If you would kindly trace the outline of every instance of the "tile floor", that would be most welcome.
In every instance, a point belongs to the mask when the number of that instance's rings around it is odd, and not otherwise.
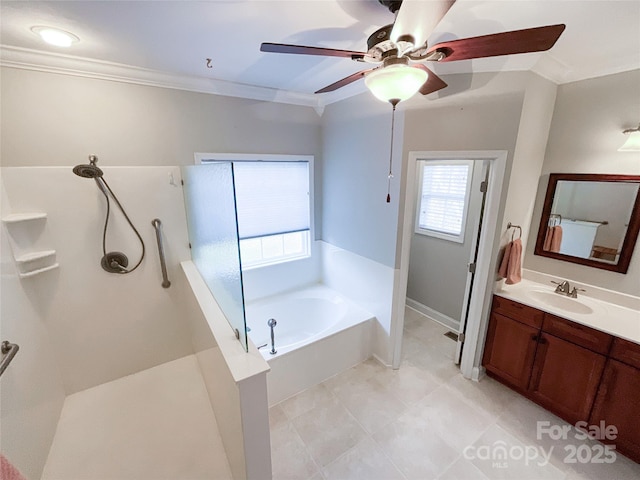
[[[231,473],[215,418],[196,358],[192,355],[68,396],[65,402],[43,475],[41,480],[214,480],[231,479]]]
[[[488,377],[478,383],[464,379],[453,362],[455,342],[444,336],[445,328],[411,309],[406,309],[403,363],[399,370],[386,369],[373,358],[270,408],[273,480],[340,480],[449,479],[468,480],[497,479],[599,479],[640,479],[640,466],[620,455],[611,463],[566,463],[572,447],[586,444],[586,456],[596,452],[599,444],[575,440],[573,430],[566,440],[537,439],[537,421],[549,421],[551,426],[568,424]],[[507,449],[507,459],[485,460],[492,452],[501,453],[500,447]]]

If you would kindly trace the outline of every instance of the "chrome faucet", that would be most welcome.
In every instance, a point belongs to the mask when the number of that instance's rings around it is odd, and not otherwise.
[[[570,297],[573,298],[578,298],[578,291],[583,292],[587,291],[584,289],[577,288],[574,286],[570,293],[566,294]]]
[[[550,282],[557,285],[557,286],[555,290],[555,293],[563,294],[568,296],[571,295],[570,290],[570,286],[569,281],[565,280],[561,282],[552,281]],[[577,298],[577,293],[576,296]]]
[[[571,298],[578,298],[578,292],[585,292],[586,290],[580,288],[574,287],[572,288],[567,280],[560,282],[552,281],[550,282],[557,285],[555,292],[561,294],[565,295]]]

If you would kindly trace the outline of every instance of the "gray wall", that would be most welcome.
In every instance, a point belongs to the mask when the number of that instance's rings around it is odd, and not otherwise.
[[[640,70],[628,72],[572,83],[559,86],[545,159],[537,193],[536,201],[524,263],[526,268],[563,278],[575,279],[581,282],[633,295],[640,296],[640,252],[636,250],[633,255],[628,273],[622,274],[538,256],[533,254],[549,173],[573,173],[640,174],[640,152],[617,152],[626,137],[620,133],[623,129],[637,126],[640,101],[638,90],[640,83]]]
[[[323,182],[322,191],[323,213],[322,221],[324,241],[393,268],[395,264],[395,256],[398,221],[399,189],[402,152],[403,120],[402,104],[396,114],[392,186],[390,203],[386,203],[390,148],[391,106],[375,99],[369,92],[328,106],[323,114]]]
[[[477,87],[481,90],[489,90],[489,95],[483,98],[476,97],[473,90],[450,98],[429,103],[428,108],[407,110],[405,121],[404,156],[406,163],[409,151],[508,150],[506,179],[508,178],[516,142],[523,100],[523,92],[527,77],[517,74],[512,74],[495,79],[491,80],[483,76],[490,83]],[[434,285],[444,282],[440,272],[429,268],[429,254],[435,255],[435,252],[424,252],[420,255],[412,255],[410,261],[412,271],[428,271],[428,275],[413,276],[409,278],[408,292],[436,290],[449,297],[442,302],[448,305],[462,304],[461,296],[463,292],[453,289],[443,292]],[[475,80],[479,82],[484,78],[480,74]],[[503,203],[507,193],[504,187],[503,192]],[[415,178],[408,178],[405,182],[414,182]],[[460,82],[465,79],[453,79]]]
[[[321,120],[313,108],[228,97],[8,68],[1,68],[2,103],[0,107],[2,122],[1,162],[3,166],[61,166],[85,163],[89,154],[97,155],[101,166],[165,166],[194,164],[194,152],[309,154],[316,156],[315,189],[321,192]],[[321,219],[321,198],[316,198],[315,219]],[[321,236],[321,224],[316,221],[316,238]]]
[[[453,327],[457,325],[461,318],[467,283],[468,267],[476,236],[476,228],[479,222],[483,194],[480,190],[480,183],[484,180],[483,171],[484,160],[475,161],[471,171],[472,181],[469,194],[467,215],[464,232],[464,242],[460,243],[417,233],[412,233],[407,290],[407,298],[449,318],[438,318]],[[416,190],[414,221],[418,211],[417,198],[422,194],[419,186]]]

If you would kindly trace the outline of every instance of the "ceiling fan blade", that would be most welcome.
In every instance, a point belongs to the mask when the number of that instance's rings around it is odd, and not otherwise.
[[[420,68],[428,73],[428,77],[424,84],[421,87],[419,91],[422,95],[426,95],[442,89],[448,86],[443,80],[432,71],[423,64],[416,64],[411,67],[416,68]]]
[[[400,8],[397,14],[391,34],[390,39],[396,42],[403,36],[410,35],[414,38],[414,45],[417,47],[424,45],[429,36],[456,0],[433,0],[429,1],[421,0],[403,0]]]
[[[443,42],[430,47],[428,53],[439,51],[446,55],[440,62],[463,60],[496,56],[544,51],[550,49],[555,43],[565,29],[565,24],[554,25],[506,32]]]
[[[354,82],[364,77],[368,73],[378,68],[373,68],[357,72],[342,79],[315,92],[316,94],[320,93],[324,93],[334,91],[338,89]]]
[[[263,52],[310,55],[323,56],[329,56],[350,58],[356,60],[364,58],[365,53],[356,51],[333,49],[329,48],[306,46],[272,43],[262,43],[260,49]]]

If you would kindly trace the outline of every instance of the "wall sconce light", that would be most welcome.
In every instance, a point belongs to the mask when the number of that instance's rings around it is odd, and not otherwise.
[[[622,133],[629,136],[625,142],[618,150],[623,152],[628,151],[640,151],[640,124],[637,128],[624,130]]]

